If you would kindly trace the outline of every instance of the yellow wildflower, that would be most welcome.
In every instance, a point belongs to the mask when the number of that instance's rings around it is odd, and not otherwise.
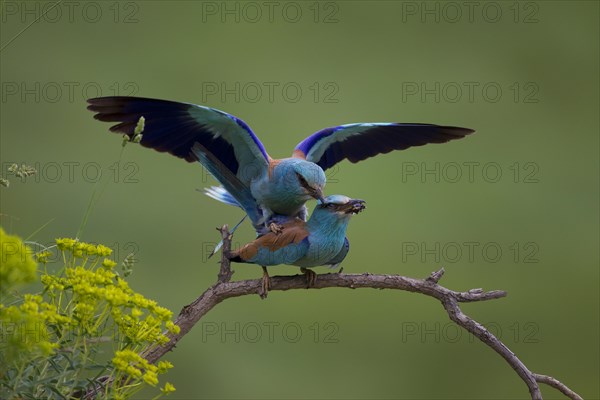
[[[156,372],[148,370],[144,375],[143,378],[144,382],[152,386],[156,386],[158,383],[158,378]]]
[[[181,328],[172,321],[167,321],[165,324],[166,329],[171,333],[173,334],[177,334],[181,332],[180,331]]]
[[[137,319],[143,315],[143,313],[139,308],[135,307],[131,309],[131,316],[132,316]]]
[[[98,256],[106,257],[111,255],[112,253],[112,249],[106,246],[100,244],[96,246],[96,254],[100,255]]]
[[[36,273],[37,265],[32,256],[32,250],[27,246],[23,242],[19,237],[6,234],[4,230],[0,227],[0,293],[7,291],[15,285],[34,281],[36,278]]]
[[[170,383],[168,381],[162,389],[161,387],[161,392],[166,395],[175,391],[176,390],[174,386]]]
[[[117,263],[109,259],[105,258],[102,263],[102,266],[107,269],[112,270],[117,264]]]
[[[159,374],[163,374],[164,373],[168,370],[172,368],[173,368],[173,364],[168,361],[159,361],[157,364],[157,371]]]
[[[40,277],[44,288],[41,296],[32,294],[19,296],[22,300],[21,304],[7,307],[0,304],[0,324],[8,328],[3,331],[5,340],[0,342],[0,352],[4,361],[23,365],[44,356],[49,356],[59,347],[61,352],[68,349],[72,357],[77,358],[77,346],[85,346],[92,351],[99,338],[113,338],[117,350],[107,368],[119,383],[124,377],[129,383],[121,388],[117,385],[109,389],[110,398],[126,398],[140,385],[158,386],[158,377],[174,366],[169,362],[163,361],[154,366],[136,352],[143,348],[168,342],[169,338],[162,333],[166,329],[172,333],[179,333],[180,327],[171,322],[172,312],[131,289],[126,281],[113,271],[118,263],[105,257],[111,256],[112,250],[106,246],[87,243],[68,238],[60,238],[55,241],[65,263],[60,275],[44,274]],[[15,243],[14,248],[3,246],[3,256],[0,277],[4,286],[7,267],[11,261],[18,268],[11,268],[21,273],[11,282],[26,282],[35,278],[36,264],[30,250],[16,237],[10,237],[2,231],[2,243]],[[36,256],[39,261],[46,263],[51,253],[44,250]],[[160,390],[165,394],[176,391],[172,384],[167,383]]]
[[[38,262],[46,264],[48,261],[48,257],[52,255],[52,252],[48,251],[43,251],[36,254],[36,259]]]
[[[56,241],[57,246],[61,251],[70,250],[71,250],[76,242],[74,239],[66,238],[57,238]]]

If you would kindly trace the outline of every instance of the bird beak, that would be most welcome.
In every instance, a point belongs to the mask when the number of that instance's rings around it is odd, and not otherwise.
[[[325,203],[325,201],[323,193],[322,188],[319,187],[314,190],[314,193],[311,194],[313,198],[314,198],[318,200],[323,204]]]
[[[357,214],[364,210],[366,207],[366,203],[364,200],[358,199],[352,199],[352,200],[348,202],[344,208],[344,212],[347,214]]]

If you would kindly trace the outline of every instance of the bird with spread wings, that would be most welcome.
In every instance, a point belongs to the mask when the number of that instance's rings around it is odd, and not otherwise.
[[[156,99],[121,96],[88,99],[88,109],[94,112],[97,120],[117,123],[109,130],[133,137],[137,121],[143,116],[145,120],[145,126],[141,142],[142,146],[169,153],[190,163],[200,161],[224,188],[207,193],[218,200],[231,204],[227,199],[234,198],[233,204],[239,205],[248,215],[258,232],[276,216],[306,218],[306,202],[311,199],[324,199],[323,189],[326,183],[325,170],[345,159],[355,163],[376,155],[432,143],[443,143],[462,138],[474,132],[467,128],[416,123],[393,123],[385,122],[345,124],[321,130],[309,136],[298,144],[289,158],[275,159],[270,157],[263,145],[245,122],[234,116],[216,109],[193,104]]]

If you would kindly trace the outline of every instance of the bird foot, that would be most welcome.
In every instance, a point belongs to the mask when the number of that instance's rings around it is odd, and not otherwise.
[[[301,271],[304,275],[305,274],[307,282],[307,288],[313,287],[315,284],[317,279],[317,275],[313,270],[301,267]]]
[[[281,225],[273,222],[268,225],[270,231],[276,234],[278,234],[282,233],[284,228],[283,225]]]
[[[259,296],[263,299],[267,298],[268,292],[271,288],[271,282],[270,277],[267,271],[266,267],[262,267],[263,271],[263,274],[261,288],[259,292]]]

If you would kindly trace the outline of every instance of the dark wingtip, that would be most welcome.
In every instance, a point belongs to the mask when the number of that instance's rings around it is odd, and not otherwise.
[[[111,102],[111,103],[124,97],[122,96],[102,96],[104,97],[100,97],[90,98],[85,101],[91,105],[104,105],[103,103]]]
[[[475,130],[470,128],[459,127],[453,126],[435,126],[441,131],[439,132],[447,136],[448,140],[457,139],[463,138],[475,132]]]
[[[475,132],[475,130],[470,128],[461,127],[453,126],[443,126],[433,125],[442,130],[446,133],[452,135],[462,137],[469,135]]]
[[[461,131],[461,132],[464,136],[469,135],[476,132],[476,130],[470,128],[456,127],[452,127],[454,128]]]

